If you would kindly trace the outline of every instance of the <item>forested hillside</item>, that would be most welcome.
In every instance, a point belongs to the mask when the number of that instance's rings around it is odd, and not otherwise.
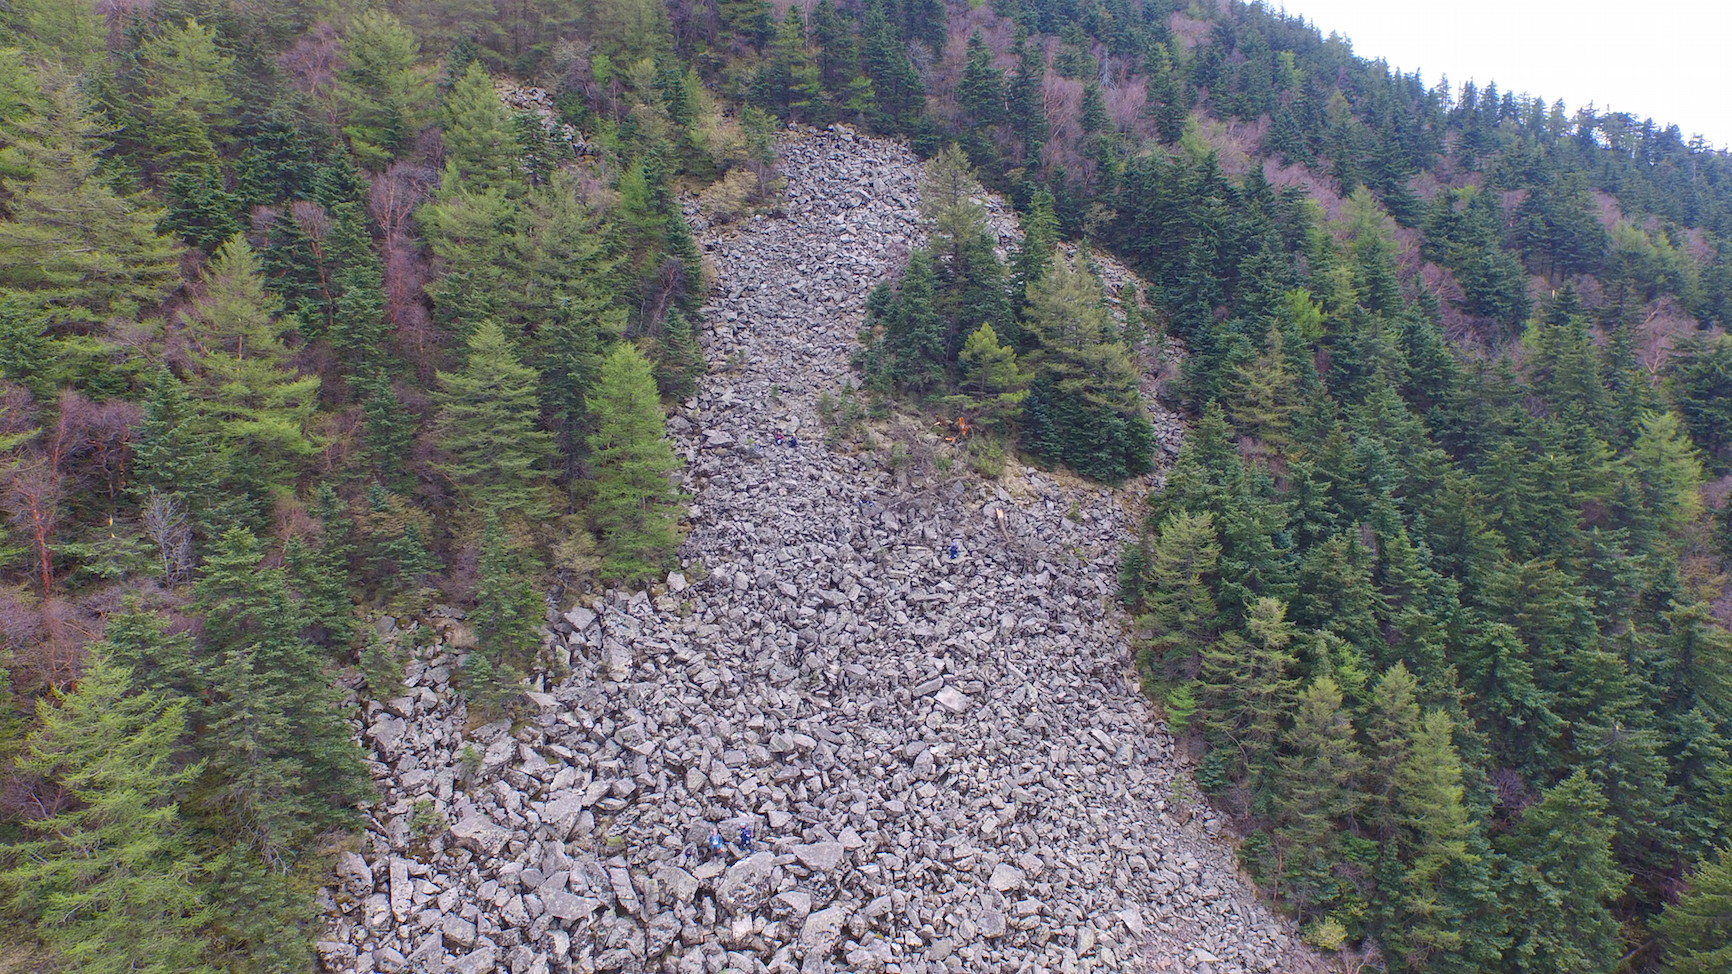
[[[482,636],[460,679],[476,711],[504,707],[539,659],[546,592],[651,578],[669,566],[679,535],[661,407],[688,398],[705,367],[695,336],[707,273],[680,211],[680,193],[730,217],[775,209],[774,133],[781,123],[860,125],[936,157],[924,204],[933,242],[872,297],[859,367],[872,396],[970,422],[972,469],[991,476],[1008,450],[1115,484],[1151,470],[1155,443],[1138,394],[1153,370],[1195,427],[1126,554],[1121,596],[1139,616],[1145,682],[1201,756],[1197,778],[1242,832],[1244,865],[1325,946],[1368,951],[1393,971],[1726,970],[1732,800],[1732,642],[1725,574],[1732,558],[1732,338],[1732,158],[1665,125],[1516,93],[1401,75],[1265,7],[1144,0],[817,0],[431,0],[409,3],[12,0],[0,36],[0,609],[3,911],[43,942],[46,970],[307,970],[325,862],[370,796],[343,689],[391,688],[408,650],[361,620],[454,603]],[[972,199],[977,178],[1021,209],[1027,238],[1003,257]],[[1085,247],[1113,252],[1152,283],[1106,296]]]

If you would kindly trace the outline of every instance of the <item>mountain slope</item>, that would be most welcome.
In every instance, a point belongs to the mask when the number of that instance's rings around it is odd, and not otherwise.
[[[682,553],[691,568],[654,594],[617,592],[565,616],[572,674],[541,698],[541,716],[511,732],[502,722],[461,735],[462,710],[427,713],[434,694],[374,715],[372,739],[444,725],[442,744],[379,749],[381,781],[394,814],[370,832],[358,902],[398,899],[399,882],[414,886],[396,920],[368,930],[361,905],[334,919],[327,954],[451,953],[457,970],[482,970],[526,949],[531,970],[891,970],[1304,971],[1316,964],[1238,877],[1212,817],[1186,802],[1170,745],[1136,690],[1114,600],[1117,546],[1128,526],[1118,493],[1018,468],[999,488],[913,459],[886,470],[886,452],[833,450],[819,424],[819,396],[840,393],[868,292],[901,249],[917,245],[918,162],[900,146],[836,133],[785,142],[786,214],[701,236],[716,271],[706,348],[718,368],[675,424],[691,463],[693,531]],[[427,798],[456,829],[421,846],[404,820]],[[906,448],[941,455],[951,447],[917,435]],[[482,756],[466,781],[460,773],[466,745]],[[707,851],[712,828],[731,843],[720,857]],[[753,829],[756,856],[738,847],[739,827]],[[775,445],[776,430],[799,437],[798,447]]]

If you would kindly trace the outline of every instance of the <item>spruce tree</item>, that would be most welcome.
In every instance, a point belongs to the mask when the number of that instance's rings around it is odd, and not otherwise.
[[[38,702],[38,725],[25,740],[19,769],[65,791],[70,800],[53,814],[24,823],[29,837],[10,845],[0,885],[12,907],[34,924],[34,931],[77,969],[95,974],[205,972],[213,969],[205,963],[206,926],[212,919],[200,855],[177,803],[180,792],[204,769],[178,763],[187,721],[185,701],[168,702],[158,693],[134,689],[129,671],[112,662],[102,646],[94,647],[75,690]]]
[[[312,417],[317,406],[318,376],[300,376],[293,367],[276,315],[281,303],[265,289],[259,259],[243,237],[236,237],[220,248],[205,280],[205,292],[185,317],[194,360],[192,383],[207,406],[201,423],[218,444],[231,479],[256,497],[292,490],[299,463],[318,451],[323,443],[312,433]]]
[[[1003,430],[1013,426],[1020,413],[1021,402],[1027,397],[1031,376],[1020,367],[1015,350],[1000,342],[997,332],[990,323],[985,323],[968,335],[959,354],[959,368],[962,405],[973,422],[988,430]]]
[[[522,172],[523,146],[515,133],[510,116],[485,68],[480,63],[472,63],[446,96],[443,108],[443,120],[447,185],[476,190],[497,190],[511,197],[520,196],[526,188]]]
[[[1219,564],[1220,549],[1212,513],[1180,510],[1168,514],[1151,533],[1142,577],[1136,580],[1145,613],[1138,621],[1150,627],[1156,638],[1154,648],[1171,675],[1191,678],[1197,673],[1201,653],[1217,623],[1217,610],[1213,595],[1214,574]]]
[[[268,863],[289,864],[305,852],[312,837],[323,829],[354,823],[354,806],[372,794],[359,751],[342,711],[342,696],[327,675],[324,655],[301,635],[310,622],[303,602],[292,593],[286,569],[265,567],[261,543],[245,528],[231,528],[216,542],[195,588],[196,606],[205,616],[201,650],[205,704],[198,741],[211,761],[200,794],[251,853]]]
[[[545,516],[548,506],[546,465],[552,449],[552,435],[537,427],[536,373],[519,360],[518,352],[499,326],[488,320],[479,326],[467,341],[465,363],[458,372],[438,374],[436,433],[443,457],[438,466],[451,483],[461,506],[470,514],[491,511],[533,519]]]
[[[1723,847],[1701,862],[1689,878],[1689,887],[1661,915],[1655,927],[1662,941],[1664,953],[1661,968],[1666,974],[1717,974],[1732,969],[1732,850]]]
[[[429,87],[427,75],[419,66],[420,48],[418,40],[396,17],[382,10],[367,10],[353,18],[343,39],[344,69],[337,78],[337,96],[347,115],[342,131],[356,155],[370,167],[381,168],[406,148],[420,125]]]
[[[480,642],[465,667],[472,700],[488,710],[497,705],[512,686],[526,674],[534,662],[541,645],[540,633],[546,606],[534,583],[534,573],[518,542],[510,537],[496,514],[490,513],[483,532],[475,598],[477,602],[469,617]]]
[[[665,436],[665,421],[648,361],[634,346],[619,342],[602,362],[594,395],[590,399],[596,430],[588,438],[596,491],[589,513],[600,537],[603,554],[601,572],[605,578],[636,582],[663,570],[680,542],[675,526],[681,515],[681,496],[671,478],[679,465]]]
[[[1068,260],[1055,263],[1037,287],[1031,289],[1024,325],[1032,347],[1027,359],[1036,375],[1024,413],[1024,439],[1031,450],[1047,461],[1061,463],[1087,477],[1113,483],[1150,469],[1154,443],[1153,428],[1143,412],[1138,372],[1122,342],[1117,340],[1096,279],[1085,269],[1073,268]]]
[[[47,103],[46,114],[14,120],[9,142],[15,158],[31,175],[4,180],[10,219],[0,222],[0,286],[16,291],[30,307],[43,310],[52,329],[85,333],[103,326],[113,317],[131,317],[163,300],[177,281],[178,245],[155,231],[166,213],[141,198],[118,193],[99,167],[105,133],[92,113],[81,88],[69,78],[45,74],[41,76]]]
[[[1504,844],[1511,861],[1505,897],[1522,905],[1521,922],[1512,925],[1513,940],[1506,955],[1511,970],[1529,974],[1608,974],[1618,968],[1622,949],[1619,924],[1610,907],[1621,895],[1628,877],[1615,866],[1611,851],[1613,831],[1605,799],[1582,768],[1548,791],[1539,803],[1527,809]]]
[[[228,91],[234,59],[218,50],[215,29],[200,24],[196,18],[188,18],[179,26],[169,26],[140,45],[138,56],[142,69],[144,107],[143,134],[170,170],[188,172],[210,169],[218,163],[218,145],[227,112],[239,102]]]
[[[1283,891],[1298,905],[1303,918],[1319,917],[1351,891],[1341,868],[1344,864],[1344,826],[1358,810],[1362,799],[1356,787],[1365,762],[1354,740],[1353,727],[1337,684],[1327,676],[1319,678],[1299,694],[1292,727],[1285,736],[1277,785],[1275,839],[1285,851],[1285,867],[1282,878]]]
[[[987,48],[980,33],[977,29],[971,34],[967,43],[965,68],[958,89],[959,101],[975,126],[984,127],[1001,123],[1007,118],[1005,73],[992,65],[992,54]]]

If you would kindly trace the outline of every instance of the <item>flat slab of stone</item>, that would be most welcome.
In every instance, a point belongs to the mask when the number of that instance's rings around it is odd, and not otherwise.
[[[969,698],[953,687],[945,687],[937,692],[934,698],[938,705],[952,714],[963,714],[969,707]]]
[[[451,833],[460,846],[490,857],[497,856],[511,838],[511,832],[485,816],[476,814],[464,819],[451,827]]]
[[[845,856],[845,848],[839,842],[822,842],[794,846],[793,852],[797,859],[808,868],[820,872],[829,872],[839,867]]]

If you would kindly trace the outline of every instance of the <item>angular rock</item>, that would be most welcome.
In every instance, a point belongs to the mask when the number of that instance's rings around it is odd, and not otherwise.
[[[511,832],[483,815],[474,814],[453,825],[450,830],[460,846],[489,857],[497,856],[511,838]]]
[[[758,852],[729,866],[717,887],[718,900],[723,909],[732,914],[754,912],[766,902],[770,896],[775,856],[768,852]]]
[[[822,872],[829,872],[837,868],[845,858],[845,851],[842,845],[836,842],[817,843],[798,845],[793,848],[793,853],[802,864],[815,871]]]
[[[447,969],[452,974],[493,974],[497,969],[497,950],[492,947],[483,947],[469,953],[453,962]]]

